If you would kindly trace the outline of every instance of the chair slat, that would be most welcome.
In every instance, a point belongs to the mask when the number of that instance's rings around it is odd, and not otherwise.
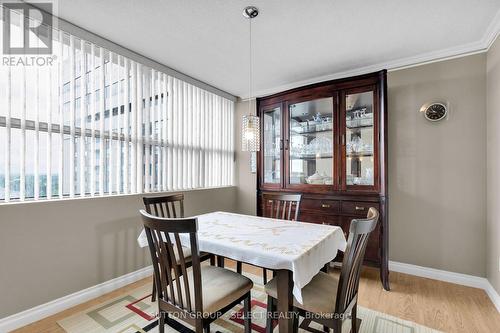
[[[180,281],[181,274],[175,253],[173,245],[173,243],[170,239],[170,234],[165,232],[165,236],[167,240],[168,241],[164,243],[166,243],[168,248],[168,252],[171,262],[173,263],[171,271],[173,272],[173,275],[177,293],[176,294],[178,303],[176,304],[182,308],[184,308],[182,293],[182,291]],[[179,256],[182,254],[178,254]]]
[[[193,311],[191,303],[191,298],[189,286],[189,276],[187,273],[187,268],[186,261],[184,255],[182,246],[178,234],[176,234],[175,237],[176,241],[175,242],[179,256],[178,266],[180,267],[181,273],[183,277],[183,280],[185,295],[186,302],[185,307],[188,311]]]
[[[262,197],[263,203],[263,216],[272,218],[290,220],[298,220],[299,212],[299,207],[301,198],[301,194],[276,194],[264,193]]]

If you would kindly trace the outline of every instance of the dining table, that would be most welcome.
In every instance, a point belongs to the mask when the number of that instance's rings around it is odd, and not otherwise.
[[[198,225],[198,242],[199,250],[274,271],[277,282],[277,298],[278,328],[280,333],[287,333],[292,332],[292,313],[293,297],[301,304],[302,296],[301,291],[324,266],[335,258],[339,250],[344,252],[346,245],[345,235],[340,227],[321,224],[307,223],[224,212],[213,212],[196,216]],[[148,246],[146,235],[144,229],[139,236],[138,242],[141,247]],[[189,237],[180,237],[183,246],[189,246]]]

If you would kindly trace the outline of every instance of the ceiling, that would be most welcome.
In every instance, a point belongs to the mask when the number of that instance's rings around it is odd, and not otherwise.
[[[58,0],[58,15],[70,22],[174,69],[240,97],[248,96],[249,23],[241,14],[245,5],[256,5],[261,13],[253,22],[254,76],[253,90],[258,96],[325,79],[386,68],[393,68],[460,54],[483,50],[496,34],[500,0],[377,0],[285,0],[197,0]]]

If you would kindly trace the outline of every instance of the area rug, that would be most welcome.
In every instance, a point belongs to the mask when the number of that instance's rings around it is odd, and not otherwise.
[[[131,333],[158,332],[156,316],[157,310],[157,304],[151,302],[151,296],[152,284],[147,284],[119,297],[63,319],[57,322],[67,333],[96,333],[100,332],[113,333]],[[431,333],[440,332],[433,329],[362,307],[358,307],[358,317],[362,319],[362,323],[359,332],[364,333]],[[254,287],[252,291],[252,332],[265,333],[266,303],[266,297],[262,283],[262,278],[251,274],[244,274],[254,281]],[[243,332],[243,323],[238,314],[242,307],[238,305],[211,325],[211,332],[232,333]],[[345,320],[343,332],[350,332],[350,320]],[[172,333],[178,332],[173,327],[165,326],[165,332]],[[321,326],[313,326],[314,328],[321,329]],[[279,331],[275,327],[275,332]]]

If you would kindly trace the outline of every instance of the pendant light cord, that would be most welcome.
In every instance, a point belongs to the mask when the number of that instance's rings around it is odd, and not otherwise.
[[[252,58],[252,19],[254,18],[249,18],[249,83],[248,110],[248,114],[252,116],[251,108],[252,88],[252,73],[253,69]]]

